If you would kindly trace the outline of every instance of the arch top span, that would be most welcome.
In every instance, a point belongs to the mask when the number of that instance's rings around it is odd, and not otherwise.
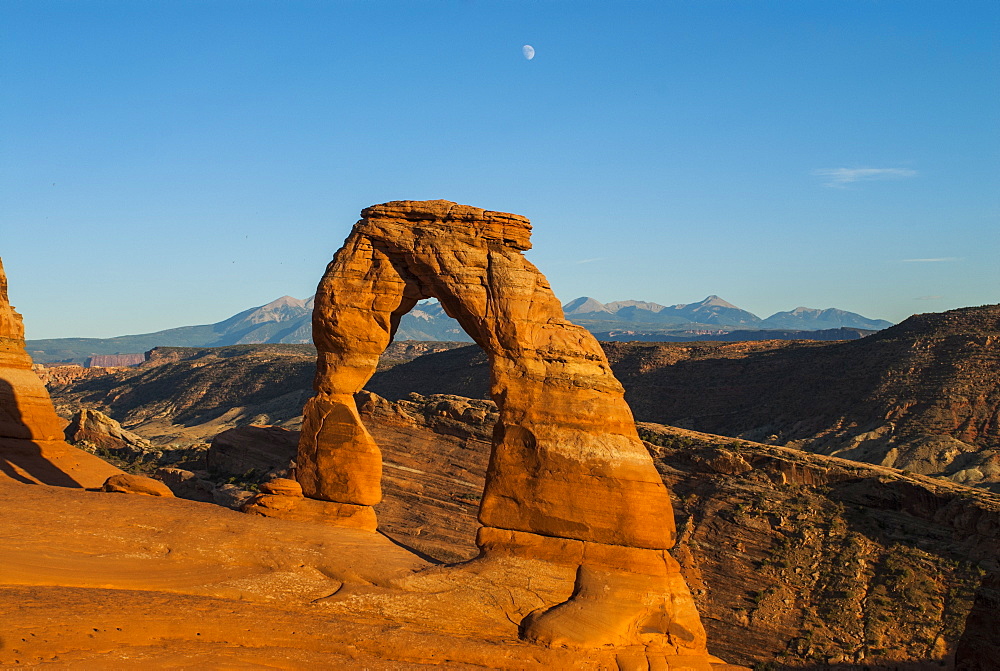
[[[384,230],[378,225],[369,227],[365,224],[378,221],[412,222],[415,230],[430,226],[453,235],[465,235],[485,241],[497,242],[516,250],[526,251],[530,249],[531,224],[528,218],[520,215],[486,210],[445,200],[425,201],[394,201],[365,208],[355,230],[380,236]]]

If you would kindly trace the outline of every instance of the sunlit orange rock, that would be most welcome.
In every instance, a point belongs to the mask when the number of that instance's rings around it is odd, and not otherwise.
[[[369,506],[346,504],[303,497],[301,485],[297,481],[285,478],[274,478],[260,485],[260,492],[252,497],[240,508],[242,512],[253,515],[305,522],[318,522],[335,526],[360,529],[367,531],[376,531],[377,521],[374,510]]]
[[[101,487],[104,492],[118,493],[137,494],[141,495],[172,498],[174,495],[168,486],[162,482],[145,476],[124,473],[110,476]]]
[[[22,482],[74,487],[99,488],[108,477],[122,472],[118,469],[90,454],[72,447],[64,441],[63,429],[65,422],[56,414],[47,390],[32,369],[32,360],[25,350],[22,318],[9,303],[6,276],[0,261],[0,475]]]
[[[399,201],[368,207],[322,278],[316,295],[312,329],[319,356],[314,397],[307,403],[297,459],[297,478],[306,497],[352,506],[372,506],[381,500],[381,454],[359,418],[354,397],[371,377],[401,318],[421,299],[435,297],[489,355],[492,373],[491,396],[500,410],[480,513],[481,561],[526,557],[576,568],[576,589],[566,602],[533,613],[522,621],[522,636],[530,640],[567,647],[640,646],[693,668],[708,668],[704,630],[676,563],[664,551],[674,543],[673,515],[668,493],[636,433],[631,411],[598,343],[588,331],[567,321],[546,279],[524,256],[532,229],[527,218],[441,201]]]
[[[134,453],[152,447],[149,441],[136,434],[126,430],[116,420],[97,410],[86,408],[80,408],[72,417],[64,432],[67,439],[75,443],[86,442],[107,450],[129,450]]]

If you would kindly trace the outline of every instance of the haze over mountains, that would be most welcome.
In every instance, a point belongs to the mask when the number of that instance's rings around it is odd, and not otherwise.
[[[800,307],[763,319],[712,294],[698,303],[664,306],[656,303],[632,300],[603,303],[588,297],[577,298],[564,306],[567,319],[585,327],[602,340],[685,340],[705,339],[748,340],[769,338],[850,339],[893,325],[889,322],[833,308],[823,310]],[[249,309],[214,324],[179,327],[147,334],[128,335],[111,338],[65,338],[27,341],[28,351],[37,363],[70,362],[83,363],[91,356],[145,352],[158,346],[205,347],[270,343],[302,344],[311,342],[312,297],[304,300],[284,296],[265,305]],[[456,320],[450,319],[435,299],[421,302],[402,318],[395,340],[455,341],[472,342]]]

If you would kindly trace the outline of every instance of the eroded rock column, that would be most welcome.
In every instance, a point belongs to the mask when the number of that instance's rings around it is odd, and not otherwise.
[[[691,658],[692,668],[708,667],[704,631],[676,563],[665,551],[674,543],[673,515],[668,493],[636,432],[633,418],[599,344],[588,331],[567,321],[545,277],[522,255],[530,246],[530,223],[523,217],[439,201],[397,201],[367,208],[319,283],[313,319],[314,337],[319,354],[315,397],[307,404],[298,460],[298,479],[307,497],[361,510],[380,501],[381,458],[377,447],[361,423],[352,397],[370,378],[401,317],[420,299],[435,297],[489,355],[492,373],[491,394],[500,411],[480,514],[483,526],[477,539],[484,557],[524,557],[577,567],[575,594],[566,602],[530,615],[521,626],[524,637],[544,643],[585,647],[643,645],[656,647],[668,658]]]
[[[63,427],[65,423],[56,413],[46,388],[32,369],[32,361],[25,348],[22,318],[9,303],[6,274],[0,261],[0,476],[27,483],[74,487],[100,487],[108,477],[123,473],[119,469],[90,454],[74,448],[64,441]]]

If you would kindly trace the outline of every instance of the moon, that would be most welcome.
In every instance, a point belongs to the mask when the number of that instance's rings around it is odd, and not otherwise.
[[[526,60],[532,60],[535,55],[535,49],[530,45],[525,44],[522,48],[522,52]]]

